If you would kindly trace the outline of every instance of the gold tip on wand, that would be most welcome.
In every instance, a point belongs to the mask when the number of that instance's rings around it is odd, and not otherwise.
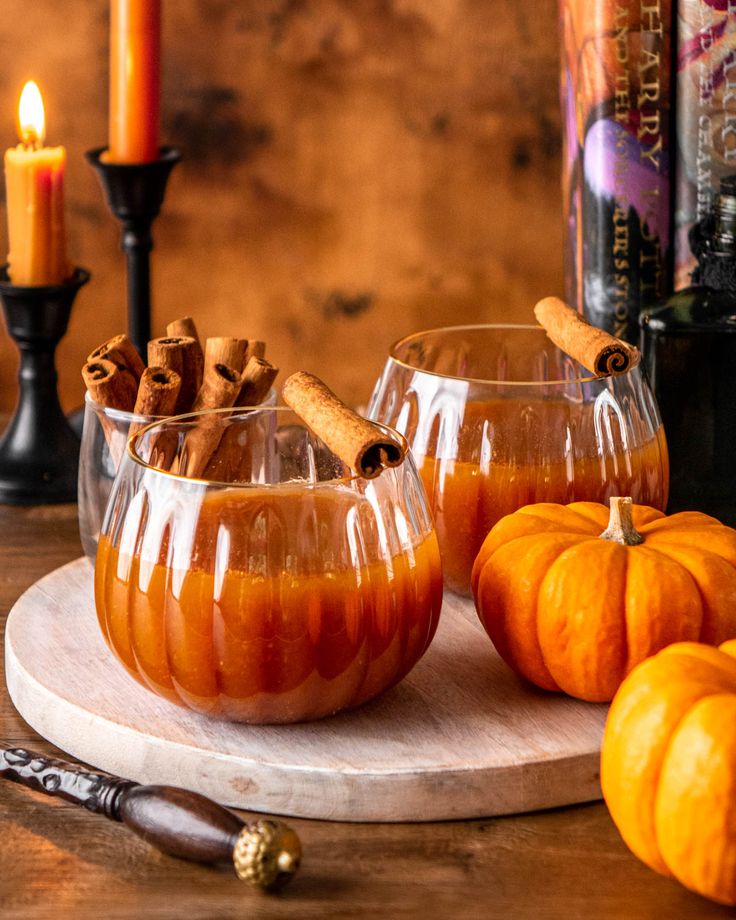
[[[24,749],[0,747],[0,778],[18,783],[36,791],[80,805],[92,812],[122,823],[152,846],[170,855],[203,863],[232,863],[238,877],[252,887],[267,891],[280,890],[300,868],[301,844],[295,831],[280,821],[261,819],[249,825],[232,812],[200,794],[175,787],[142,785],[118,777],[95,772]]]

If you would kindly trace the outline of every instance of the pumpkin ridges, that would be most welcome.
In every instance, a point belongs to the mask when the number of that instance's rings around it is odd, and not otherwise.
[[[594,702],[610,700],[625,674],[627,655],[622,599],[625,591],[628,548],[615,543],[586,539],[562,553],[550,567],[541,584],[539,594],[537,627],[543,659],[552,678],[564,691],[579,698]],[[579,579],[579,571],[597,572],[597,579]],[[599,638],[594,644],[586,640],[592,632]]]
[[[698,529],[710,527],[726,527],[718,519],[702,512],[694,511],[683,511],[667,516],[663,516],[647,525],[651,533],[661,528],[672,529],[676,528],[691,529],[697,525]]]
[[[672,559],[688,571],[696,584],[702,601],[703,617],[700,633],[698,639],[710,645],[716,645],[736,636],[736,568],[720,555],[702,547],[658,542],[648,548]]]
[[[664,554],[645,544],[628,553],[628,566],[624,601],[627,654],[625,674],[629,673],[634,666],[672,643],[690,640],[695,641],[700,637],[703,618],[703,599],[695,579],[684,567]]]
[[[640,532],[666,517],[665,513],[659,510],[649,506],[633,503],[632,510],[635,526]]]
[[[728,905],[736,905],[736,738],[732,729],[736,721],[736,697],[730,692],[703,697],[689,709],[672,733],[662,764],[655,801],[655,829],[660,852],[670,871],[686,887]]]
[[[724,659],[720,653],[723,646],[729,647],[728,641],[718,648],[697,642],[678,642],[667,647],[657,654],[656,659],[664,658],[677,657],[688,661],[697,660],[710,670],[706,673],[717,675],[730,692],[736,693],[736,662],[730,655]],[[680,663],[675,667],[682,667]]]
[[[613,821],[629,849],[652,869],[664,875],[670,874],[659,851],[652,818],[654,795],[661,757],[657,757],[657,748],[669,739],[669,730],[658,700],[653,701],[653,686],[658,688],[659,658],[651,658],[638,666],[631,674],[639,676],[634,683],[630,675],[616,694],[607,719],[602,746],[600,775],[602,792]]]
[[[716,649],[691,643],[677,643],[639,664],[625,680],[614,699],[606,723],[601,756],[601,784],[605,800],[615,824],[629,848],[652,869],[664,875],[671,874],[660,852],[655,829],[654,806],[661,768],[671,734],[692,706],[702,698],[727,691],[736,691],[736,669],[725,668]],[[699,650],[712,654],[700,655]]]
[[[562,526],[568,527],[574,532],[578,531],[592,535],[597,534],[596,526],[600,523],[594,513],[590,515],[583,513],[586,508],[595,509],[598,504],[591,502],[580,502],[563,505],[551,502],[542,502],[521,507],[514,513],[541,520],[553,522],[558,528]]]
[[[604,505],[593,502],[575,502],[565,507],[572,509],[601,529],[596,532],[596,537],[608,526],[610,511]],[[650,523],[665,517],[664,513],[648,506],[635,504],[631,505],[634,526],[638,530]]]
[[[608,517],[608,512],[599,504],[594,502],[580,501],[562,506],[567,514],[571,513],[578,519],[580,527],[585,528],[585,532],[590,532],[591,536],[597,536],[606,524]],[[559,505],[557,511],[559,521]]]
[[[556,519],[542,515],[527,513],[527,509],[538,508],[559,508],[559,506],[548,504],[527,506],[514,513],[505,516],[494,526],[485,539],[475,560],[471,576],[472,593],[477,594],[477,585],[481,570],[487,561],[499,547],[520,538],[537,534],[552,533],[557,534],[566,533],[571,535],[592,536],[597,535],[594,528],[576,530],[573,525],[568,531],[561,527],[559,513]],[[581,522],[581,528],[586,526]]]
[[[480,620],[500,655],[514,670],[545,689],[556,691],[560,689],[545,665],[537,634],[537,601],[539,586],[552,561],[572,545],[585,537],[573,535],[534,534],[527,537],[521,537],[499,548],[483,567],[477,589],[478,605]],[[508,565],[507,556],[515,557],[519,555],[524,557],[525,576],[523,589],[503,577]]]
[[[597,570],[594,554],[589,563],[581,546],[595,547],[619,535],[611,533],[600,539],[610,523],[605,506],[579,502],[567,507],[546,503],[539,506],[530,505],[506,517],[490,532],[474,565],[473,582],[479,614],[483,620],[483,600],[477,589],[484,568],[499,550],[508,545],[512,550],[503,556],[507,570],[498,576],[506,579],[503,611],[513,608],[513,594],[525,580],[525,541],[563,535],[572,538],[587,562],[573,562],[568,579],[572,601],[562,593],[556,600],[562,612],[555,620],[554,611],[549,617],[542,602],[538,603],[539,645],[540,651],[529,673],[525,670],[523,637],[516,636],[512,626],[496,625],[496,632],[507,631],[519,652],[509,664],[533,681],[540,672],[547,687],[553,682],[570,694],[589,701],[610,698],[617,687],[614,678],[620,669],[617,656],[626,647],[625,669],[620,672],[621,679],[636,662],[672,641],[702,638],[714,643],[736,633],[736,586],[728,565],[736,571],[736,532],[699,513],[685,513],[667,518],[659,511],[631,503],[629,498],[619,497],[610,514],[615,525],[617,508],[625,507],[634,529],[645,537],[643,546],[619,546],[634,559],[635,578],[643,588],[629,591],[632,613],[625,622],[624,614],[629,604],[625,589],[620,594],[620,635],[615,634],[613,612],[601,618],[605,602],[592,597],[606,585],[605,575]],[[592,605],[592,622],[580,622],[580,613]],[[591,582],[587,599],[581,595],[577,582]],[[604,662],[607,672],[595,673],[590,662]],[[605,687],[610,688],[609,696],[601,696]],[[651,568],[644,564],[645,558],[652,561]],[[547,631],[549,651],[543,634]],[[575,533],[566,532],[574,526]]]
[[[724,526],[699,529],[676,528],[668,529],[663,528],[654,532],[649,532],[644,528],[643,534],[647,543],[651,546],[662,547],[666,545],[672,545],[706,547],[736,567],[736,531]]]

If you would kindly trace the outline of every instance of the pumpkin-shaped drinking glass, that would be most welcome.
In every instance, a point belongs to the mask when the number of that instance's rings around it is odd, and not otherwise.
[[[447,588],[469,595],[471,567],[485,537],[497,520],[525,505],[539,502],[606,501],[613,495],[631,496],[636,503],[666,509],[669,475],[666,444],[656,404],[641,367],[635,366],[622,375],[597,378],[555,346],[540,326],[477,325],[429,330],[400,339],[393,347],[369,404],[368,417],[398,429],[407,438],[426,488],[435,518]]]
[[[95,402],[87,392],[85,399],[78,477],[78,515],[80,538],[85,555],[94,564],[99,536],[104,518],[105,511],[120,462],[125,453],[127,440],[131,432],[159,419],[155,416],[143,415],[104,406]],[[261,405],[275,405],[277,398],[276,390],[272,389]]]
[[[403,678],[427,649],[436,629],[443,594],[439,552],[424,489],[411,457],[370,482],[354,475],[288,408],[218,410],[158,421],[131,437],[112,491],[97,552],[95,586],[98,617],[106,641],[130,674],[147,688],[177,704],[216,717],[255,723],[293,722],[321,717],[369,700]],[[217,482],[170,472],[184,469],[216,444],[208,469],[217,471]]]

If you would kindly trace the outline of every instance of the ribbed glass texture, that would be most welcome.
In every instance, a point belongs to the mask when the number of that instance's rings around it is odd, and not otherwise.
[[[140,415],[103,406],[97,403],[86,393],[78,478],[78,515],[80,536],[84,553],[94,565],[101,527],[115,476],[126,448],[127,439],[134,428],[141,428],[157,420],[154,416]],[[274,405],[277,399],[275,390],[271,390],[263,405]]]
[[[442,582],[438,548],[423,486],[411,459],[369,481],[356,477],[286,408],[228,410],[156,423],[131,440],[113,488],[100,539],[96,567],[96,605],[104,637],[128,672],[145,686],[173,702],[216,717],[256,723],[290,722],[317,718],[365,702],[402,679],[425,652],[436,630],[441,604]],[[165,470],[185,468],[194,450],[201,450],[202,433],[216,432],[219,481],[192,479]]]
[[[540,502],[607,501],[613,495],[631,496],[635,502],[666,508],[669,474],[666,444],[657,407],[643,372],[639,365],[621,376],[597,378],[554,346],[540,326],[469,326],[433,330],[413,335],[394,345],[369,404],[368,416],[401,431],[409,442],[432,506],[442,555],[446,588],[468,595],[472,565],[486,534],[501,517],[529,504]]]

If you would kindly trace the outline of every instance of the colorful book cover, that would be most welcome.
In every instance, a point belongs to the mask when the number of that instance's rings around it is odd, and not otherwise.
[[[677,78],[675,192],[675,290],[687,287],[696,264],[689,238],[690,228],[709,214],[722,177],[736,173],[736,0],[677,0]]]
[[[671,0],[560,0],[562,41],[561,92],[563,116],[563,200],[566,240],[566,296],[591,322],[632,342],[639,342],[638,317],[641,308],[651,305],[669,293],[672,263],[670,138]]]

